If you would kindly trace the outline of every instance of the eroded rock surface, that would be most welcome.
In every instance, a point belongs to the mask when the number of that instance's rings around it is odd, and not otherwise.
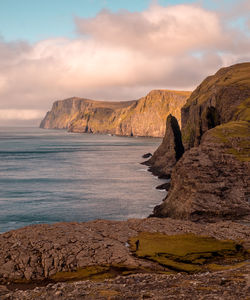
[[[1,285],[0,288],[0,295],[2,300],[22,299],[23,300],[37,299],[46,300],[63,299],[67,300],[84,299],[92,300],[105,299],[113,300],[134,299],[145,299],[162,300],[166,299],[191,300],[209,299],[228,300],[248,299],[250,288],[250,271],[249,264],[235,269],[210,273],[190,275],[180,274],[182,273],[168,275],[164,274],[137,274],[126,276],[119,276],[114,279],[111,279],[100,282],[88,281],[84,281],[69,283],[64,283],[50,284],[45,287],[39,287],[29,290],[18,290],[11,291],[3,288],[1,296]]]
[[[221,240],[230,239],[240,243],[246,249],[250,248],[249,227],[231,222],[221,222],[214,224],[198,224],[187,221],[151,218],[149,219],[121,221],[106,221],[102,220],[83,223],[60,223],[52,225],[36,225],[5,233],[0,235],[0,291],[1,299],[27,299],[32,296],[36,299],[50,299],[57,297],[63,299],[79,299],[76,297],[93,297],[98,300],[101,296],[99,287],[103,289],[104,285],[107,295],[106,299],[116,285],[118,294],[112,296],[125,297],[120,299],[131,296],[131,288],[141,282],[136,289],[135,299],[145,290],[149,292],[152,285],[156,285],[149,296],[153,299],[161,299],[163,294],[158,281],[169,289],[169,295],[174,294],[176,278],[180,278],[183,283],[187,280],[193,280],[196,275],[161,275],[157,273],[168,270],[162,266],[143,258],[136,257],[128,246],[128,240],[142,232],[154,233],[159,232],[170,235],[191,233],[202,236],[206,235]],[[116,276],[120,273],[113,273],[116,279],[98,283],[89,281],[78,283],[62,283],[46,285],[52,281],[61,281],[69,279],[68,274],[76,274],[79,269],[90,267],[112,266],[120,270],[121,275],[136,273],[127,277]],[[223,277],[206,273],[206,276],[197,274],[199,284],[203,285],[206,277],[219,283]],[[230,288],[220,288],[218,283],[217,295]],[[246,264],[232,267],[232,269],[242,268],[246,268]],[[193,288],[185,290],[183,296],[190,292]],[[46,287],[35,287],[41,283]],[[32,290],[24,291],[19,290],[30,288]],[[243,279],[241,287],[246,285]],[[241,290],[236,281],[237,290]],[[9,289],[18,290],[12,293]],[[98,277],[103,280],[108,277]],[[228,271],[230,274],[231,266]]]
[[[84,223],[60,223],[53,225],[39,225],[27,227],[0,235],[0,282],[10,281],[35,280],[39,281],[50,278],[58,272],[67,271],[72,271],[89,266],[119,265],[136,268],[143,267],[151,269],[152,265],[150,262],[136,258],[131,253],[127,243],[130,237],[136,236],[138,232],[144,231],[149,232],[160,232],[168,234],[191,232],[195,234],[205,234],[221,239],[245,239],[248,232],[248,228],[242,225],[230,223],[220,223],[209,226],[197,224],[186,221],[182,221],[167,219],[158,219],[153,218],[141,220],[130,220],[121,222],[103,221],[96,221]]]
[[[246,153],[240,148],[238,153],[235,146],[239,144],[239,141],[250,144],[250,139],[247,133],[250,129],[249,124],[243,122],[241,126],[246,126],[246,136],[231,138],[229,143],[222,142],[216,135],[218,131],[226,131],[226,126],[220,126],[208,132],[204,135],[200,146],[192,148],[184,154],[182,159],[178,162],[173,170],[171,181],[171,186],[168,195],[162,204],[154,209],[154,214],[161,217],[170,217],[184,219],[189,219],[193,221],[217,221],[221,219],[242,220],[249,217],[250,213],[250,208],[248,200],[250,196],[250,163],[244,160]],[[224,132],[225,136],[229,137],[229,133],[227,129],[227,134]]]

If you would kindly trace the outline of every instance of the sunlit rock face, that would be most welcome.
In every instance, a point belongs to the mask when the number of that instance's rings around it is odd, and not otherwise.
[[[182,140],[186,151],[182,157],[171,170],[171,184],[168,194],[163,203],[155,208],[152,216],[163,217],[169,217],[181,219],[188,219],[194,221],[217,221],[221,219],[240,220],[250,222],[250,206],[249,202],[250,194],[250,138],[249,134],[250,130],[250,63],[243,63],[219,70],[216,74],[205,79],[197,89],[193,92],[181,111],[182,130]],[[170,141],[164,144],[164,149],[159,149],[154,153],[162,152],[166,157],[174,153]],[[170,160],[163,160],[157,168],[164,170],[169,167]],[[167,128],[166,133],[171,129]]]
[[[199,145],[203,134],[208,130],[213,128],[218,125],[233,121],[250,121],[250,63],[243,63],[220,69],[215,75],[207,77],[195,90],[181,110],[182,134],[183,142],[186,149]]]
[[[181,113],[181,108],[185,103],[191,92],[172,91],[166,90],[153,90],[145,97],[138,100],[122,102],[97,101],[79,98],[72,98],[55,102],[50,113],[49,111],[41,123],[40,128],[46,128],[67,129],[72,132],[78,132],[101,133],[131,136],[147,136],[160,137],[164,136],[165,130],[165,121],[169,113],[172,114],[180,121]]]

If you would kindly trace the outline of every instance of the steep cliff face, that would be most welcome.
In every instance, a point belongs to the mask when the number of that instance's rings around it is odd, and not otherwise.
[[[176,118],[170,114],[167,118],[165,135],[161,144],[150,159],[143,164],[150,165],[150,170],[156,175],[163,177],[163,176],[169,178],[173,167],[176,163],[181,157],[184,152],[184,148],[182,143],[180,127]]]
[[[181,115],[180,110],[191,92],[172,91],[166,90],[155,90],[150,92],[147,96],[138,100],[123,102],[110,102],[98,101],[76,98],[72,98],[60,101],[54,102],[52,109],[45,117],[40,126],[42,128],[58,128],[67,129],[72,132],[108,133],[113,134],[131,136],[149,136],[160,137],[164,135],[165,129],[165,122],[166,118],[169,113],[174,114],[179,121]]]
[[[191,95],[187,102],[181,110],[182,133],[183,137],[183,142],[186,149],[199,145],[202,135],[208,130],[218,125],[231,121],[246,120],[250,121],[250,115],[249,111],[250,107],[250,63],[243,63],[220,69],[215,75],[207,77],[196,89]]]
[[[192,94],[182,110],[182,134],[186,150],[183,156],[172,169],[171,184],[168,194],[163,203],[154,209],[154,216],[187,219],[194,221],[216,221],[220,219],[245,219],[250,221],[250,206],[249,202],[250,194],[250,89],[250,63],[245,63],[222,69],[213,76],[208,77]],[[159,166],[163,169],[169,164],[166,160]],[[163,148],[168,152],[170,143]]]
[[[101,116],[105,118],[105,114],[110,114],[110,112],[128,107],[134,104],[137,101],[112,102],[97,101],[75,97],[73,97],[65,100],[61,100],[54,102],[51,111],[47,112],[46,116],[42,121],[40,125],[41,128],[50,129],[68,129],[71,123],[77,118],[81,117],[85,113],[89,115],[97,113]]]

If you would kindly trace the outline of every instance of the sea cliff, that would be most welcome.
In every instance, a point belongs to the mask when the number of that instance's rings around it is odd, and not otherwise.
[[[170,126],[173,117],[168,118],[166,133],[162,144],[146,164],[150,165],[153,171],[172,178],[167,197],[162,204],[154,209],[153,216],[186,219],[194,221],[216,221],[220,219],[249,220],[250,216],[250,205],[248,200],[250,195],[250,135],[250,63],[243,63],[219,70],[216,74],[205,79],[191,95],[187,102],[181,110],[182,133],[182,140],[185,150],[182,157],[176,155],[182,146],[177,146],[176,139],[180,138],[180,134]],[[166,161],[165,157],[171,157]]]
[[[73,98],[57,101],[53,105],[51,111],[48,112],[42,121],[40,127],[48,129],[67,129],[71,132],[79,132],[100,133],[130,136],[142,136],[163,137],[165,130],[165,121],[168,114],[174,114],[179,121],[181,117],[181,108],[185,103],[191,92],[180,91],[160,90],[153,90],[146,96],[138,100],[121,102],[108,102],[91,100],[79,98]]]

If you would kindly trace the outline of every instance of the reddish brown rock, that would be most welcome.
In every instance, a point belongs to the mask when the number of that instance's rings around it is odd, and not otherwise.
[[[130,237],[135,236],[140,232],[161,232],[169,235],[189,232],[200,235],[208,235],[220,239],[245,240],[245,244],[249,242],[248,227],[231,222],[227,222],[209,225],[196,224],[188,221],[184,221],[169,219],[163,219],[151,218],[149,219],[121,221],[106,221],[102,220],[83,223],[60,223],[53,225],[38,225],[25,227],[21,229],[2,234],[0,236],[0,283],[13,282],[19,282],[21,283],[26,281],[39,282],[50,279],[59,272],[71,272],[91,266],[113,266],[131,269],[138,269],[163,270],[162,266],[156,265],[150,261],[138,258],[132,255],[127,243]]]
[[[182,109],[182,135],[186,151],[175,167],[172,159],[171,186],[163,203],[155,208],[152,216],[185,219],[195,221],[215,221],[222,219],[242,220],[243,218],[249,221],[250,217],[250,205],[249,201],[250,193],[250,135],[250,63],[244,63],[221,69],[213,76],[208,77],[192,94]],[[174,156],[171,147],[171,142],[162,143],[161,153],[162,157]],[[170,174],[169,160],[161,160],[157,167],[160,171],[168,169]]]
[[[243,122],[241,127],[245,127],[245,137],[231,137],[230,142],[226,143],[217,138],[217,133],[222,134],[223,130],[229,136],[229,132],[228,125],[219,126],[209,131],[204,135],[200,146],[192,148],[184,154],[182,159],[178,162],[173,170],[171,180],[171,187],[166,198],[163,203],[154,209],[154,215],[161,217],[168,217],[184,219],[189,219],[193,221],[217,221],[220,219],[242,220],[250,217],[250,206],[248,200],[250,193],[250,163],[245,160],[245,151],[239,152],[237,156],[233,154],[240,142],[250,144],[250,140],[246,133],[250,130],[248,123]],[[235,128],[235,123],[231,128]]]
[[[192,275],[177,273],[171,275],[159,274],[164,268],[148,260],[135,257],[128,247],[127,243],[130,238],[144,232],[154,233],[159,232],[171,235],[175,234],[192,233],[198,235],[215,237],[220,240],[230,239],[241,243],[248,250],[250,246],[249,230],[247,226],[231,222],[220,222],[213,224],[199,224],[188,221],[169,219],[150,218],[150,219],[119,221],[106,221],[102,220],[83,223],[60,223],[52,225],[40,225],[30,226],[0,235],[0,299],[12,299],[132,299],[141,299],[142,294],[152,299],[163,299],[167,296],[179,299],[198,299],[202,296],[217,299],[223,299],[224,295],[228,299],[236,299],[232,296],[243,297],[247,295],[247,276],[249,270],[245,262],[228,267],[218,272],[209,272]],[[126,270],[128,276],[119,276],[119,273],[113,273],[114,279],[94,281],[87,280],[73,283],[55,283],[55,281],[65,280],[65,276],[86,268],[92,266],[96,268],[104,266],[113,266],[114,272],[121,267],[120,272]]]
[[[82,281],[70,283],[64,283],[50,284],[44,287],[38,287],[27,290],[21,290],[19,289],[12,291],[6,288],[1,292],[1,285],[0,288],[0,295],[2,300],[28,300],[32,299],[49,300],[59,299],[64,300],[86,299],[105,300],[144,299],[161,300],[165,299],[188,300],[213,299],[214,300],[231,300],[248,299],[250,284],[249,275],[250,271],[249,264],[235,269],[230,269],[218,272],[189,275],[179,273],[170,275],[162,274],[137,274],[126,276],[119,276],[114,279],[96,282],[94,281]]]

